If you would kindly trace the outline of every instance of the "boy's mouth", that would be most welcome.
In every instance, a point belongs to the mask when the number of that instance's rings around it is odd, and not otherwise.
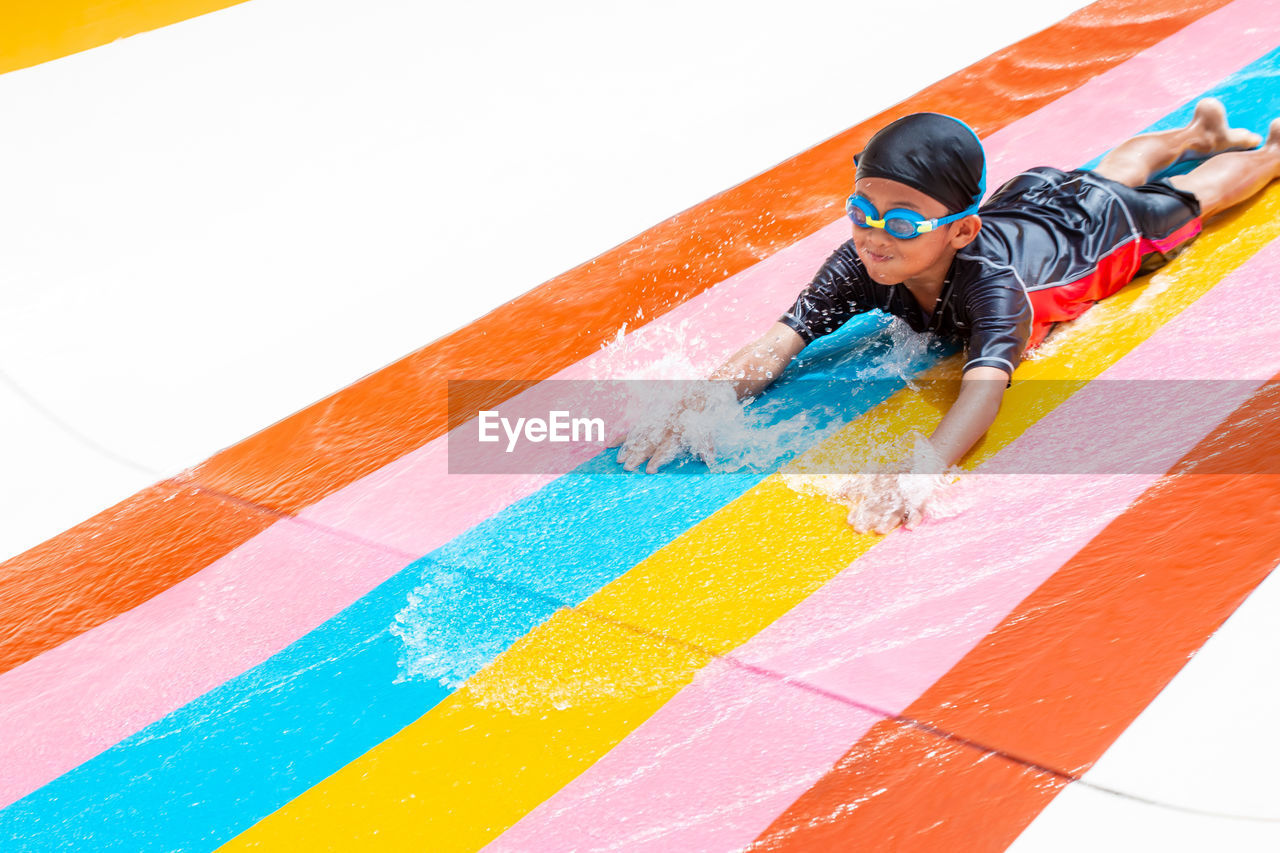
[[[863,249],[864,261],[869,261],[877,263],[883,263],[888,262],[891,258],[891,256],[879,254],[869,249]]]

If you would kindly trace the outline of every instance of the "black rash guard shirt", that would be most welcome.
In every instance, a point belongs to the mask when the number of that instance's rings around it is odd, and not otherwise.
[[[854,315],[876,309],[903,318],[915,332],[929,332],[967,342],[968,358],[963,369],[981,365],[996,366],[1012,373],[1019,362],[1032,327],[1032,307],[1014,271],[980,259],[956,256],[944,288],[928,319],[910,291],[902,284],[886,286],[871,280],[850,239],[835,250],[780,321],[797,331],[806,343],[836,330]]]

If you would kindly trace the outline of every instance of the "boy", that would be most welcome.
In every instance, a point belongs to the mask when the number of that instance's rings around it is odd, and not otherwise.
[[[959,396],[929,438],[938,471],[957,463],[993,423],[1011,376],[1026,350],[1039,344],[1055,323],[1077,317],[1096,301],[1116,292],[1136,275],[1157,269],[1198,235],[1203,220],[1255,194],[1280,173],[1280,118],[1271,124],[1265,145],[1257,134],[1229,127],[1222,103],[1205,98],[1186,127],[1136,136],[1109,152],[1093,171],[1039,167],[1012,178],[979,208],[985,187],[985,157],[975,133],[957,118],[922,112],[897,120],[874,135],[857,159],[855,189],[846,209],[853,222],[852,239],[838,248],[772,329],[725,361],[709,378],[733,380],[739,400],[759,394],[809,342],[836,329],[854,315],[877,308],[903,318],[914,330],[957,337],[968,344]],[[901,522],[911,527],[920,519],[920,503],[892,487],[875,495],[870,512],[860,511],[854,527],[887,532]],[[652,437],[633,432],[617,456],[629,471],[648,460],[650,474],[681,452],[678,426]],[[1210,158],[1187,174],[1151,181],[1151,176],[1183,158]]]

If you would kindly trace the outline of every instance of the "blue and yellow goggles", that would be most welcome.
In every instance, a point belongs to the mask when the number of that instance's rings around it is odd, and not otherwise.
[[[958,213],[939,218],[929,219],[914,211],[906,209],[892,209],[881,215],[870,201],[855,193],[847,198],[846,211],[855,226],[862,228],[879,228],[891,236],[900,239],[911,239],[934,230],[940,225],[961,219],[976,212],[978,208],[977,203]]]

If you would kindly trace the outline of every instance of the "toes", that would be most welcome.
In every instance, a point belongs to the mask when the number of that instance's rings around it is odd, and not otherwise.
[[[1262,144],[1263,140],[1262,136],[1254,132],[1242,129],[1233,129],[1228,135],[1226,144],[1226,148],[1245,149],[1255,148]]]

